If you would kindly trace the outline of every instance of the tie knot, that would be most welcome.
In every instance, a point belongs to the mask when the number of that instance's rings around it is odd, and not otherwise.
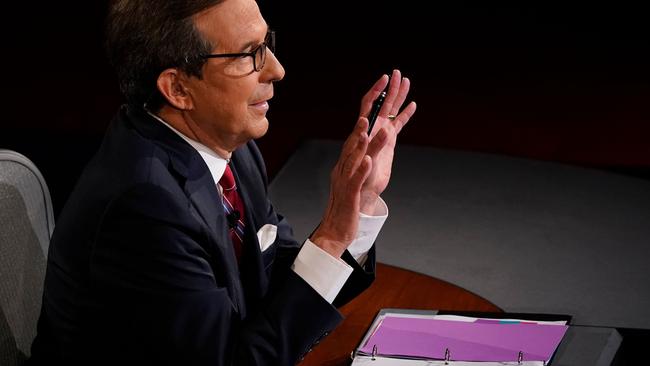
[[[230,191],[235,189],[236,187],[235,181],[233,173],[228,164],[227,164],[223,175],[219,181],[220,186],[221,186],[224,191]]]

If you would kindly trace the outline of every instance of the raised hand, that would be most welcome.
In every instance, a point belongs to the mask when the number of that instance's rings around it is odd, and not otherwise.
[[[344,144],[338,161],[331,173],[330,184],[330,194],[325,213],[318,228],[314,232],[310,239],[323,250],[336,257],[340,257],[352,241],[356,238],[360,211],[373,216],[379,195],[385,190],[390,179],[395,145],[398,134],[414,113],[417,106],[412,101],[402,111],[401,108],[408,94],[410,83],[407,78],[402,78],[399,70],[395,70],[392,75],[385,101],[379,112],[373,131],[370,136],[367,135],[368,123],[367,117],[373,102],[386,87],[389,82],[388,76],[384,74],[362,98],[360,116],[354,129]]]
[[[361,189],[372,168],[372,160],[366,153],[370,139],[367,135],[368,122],[366,118],[360,116],[354,129],[344,144],[338,161],[331,173],[330,182],[330,195],[324,215],[319,226],[310,238],[312,242],[334,257],[340,257],[348,246],[356,238],[359,217]]]
[[[362,186],[360,201],[360,208],[362,212],[372,215],[375,211],[376,204],[379,196],[386,188],[390,180],[395,147],[398,134],[409,121],[415,112],[417,103],[411,102],[402,109],[410,88],[410,79],[402,78],[400,70],[394,70],[390,79],[390,83],[384,104],[380,110],[372,132],[366,154],[371,157],[372,163],[371,171]],[[367,117],[371,109],[373,102],[386,87],[389,82],[388,75],[383,75],[364,96],[361,103],[360,116]]]

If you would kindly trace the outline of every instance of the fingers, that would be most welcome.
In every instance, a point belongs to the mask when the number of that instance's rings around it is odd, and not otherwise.
[[[357,193],[363,184],[369,176],[372,169],[372,158],[368,155],[364,155],[360,163],[358,168],[355,172],[350,181],[350,184],[354,187],[354,191]]]
[[[387,113],[391,115],[396,115],[399,113],[400,109],[405,101],[410,89],[410,81],[408,78],[404,77],[402,80],[397,96],[391,108]]]
[[[391,115],[396,117],[391,121],[397,134],[398,134],[404,126],[408,123],[415,112],[416,108],[415,102],[409,103],[400,113],[400,110],[408,95],[411,86],[410,79],[405,77],[400,80],[396,78],[397,82],[393,83],[393,79],[391,79],[389,90],[386,101],[380,112],[380,116],[386,116],[386,118]],[[398,77],[402,77],[398,69],[393,72],[393,78]]]
[[[360,116],[367,117],[372,107],[372,103],[376,100],[380,93],[385,89],[387,85],[389,80],[388,75],[384,74],[375,83],[370,90],[366,93],[362,99],[360,111]]]
[[[410,102],[407,106],[402,112],[398,114],[393,122],[397,133],[399,134],[403,127],[409,122],[411,118],[414,114],[416,110],[417,106],[415,102]]]
[[[339,172],[344,178],[350,178],[358,168],[363,158],[366,154],[366,150],[368,146],[369,139],[367,135],[368,121],[365,117],[360,117],[354,129],[345,142],[343,147],[336,167]]]
[[[378,115],[386,119],[389,115],[397,116],[407,97],[410,90],[410,81],[407,77],[402,78],[401,71],[396,69],[392,72],[390,80],[387,75],[383,75],[375,83],[372,87],[364,96],[361,103],[360,116],[368,116],[374,102],[382,91],[388,86],[388,90],[386,98],[382,107]],[[406,118],[404,122],[409,121]]]
[[[359,138],[361,138],[360,132],[366,133],[368,126],[368,122],[367,118],[360,117],[357,121],[353,130],[344,143],[339,160],[345,155],[348,155],[350,150],[354,148],[357,143]]]
[[[358,138],[355,146],[351,149],[347,155],[342,157],[341,164],[341,173],[344,178],[348,178],[353,177],[356,173],[362,161],[366,155],[366,151],[368,146],[369,139],[366,134],[361,134]]]
[[[372,160],[377,159],[378,155],[384,147],[388,141],[388,132],[384,127],[377,132],[369,143],[366,152],[366,154],[372,158]]]
[[[397,70],[393,70],[391,78],[387,95],[384,103],[379,113],[379,115],[383,117],[387,117],[394,109],[399,111],[400,105],[395,104],[399,93],[402,82],[401,71]]]

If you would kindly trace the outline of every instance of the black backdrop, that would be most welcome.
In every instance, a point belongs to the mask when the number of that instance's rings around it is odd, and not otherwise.
[[[261,1],[260,5],[270,25],[277,30],[277,54],[288,72],[284,81],[277,84],[269,115],[271,131],[259,141],[272,177],[305,138],[344,138],[355,121],[360,97],[379,75],[398,66],[413,82],[412,98],[420,104],[416,117],[401,137],[401,142],[448,148],[482,151],[616,170],[644,176],[650,168],[650,113],[647,108],[650,95],[650,28],[643,5],[563,2],[525,2],[508,4],[488,2],[368,1]],[[102,49],[102,31],[106,0],[95,1],[51,2],[35,5],[20,2],[15,11],[7,12],[1,30],[4,114],[0,118],[0,148],[14,149],[30,157],[42,171],[52,191],[56,213],[60,210],[81,170],[98,145],[105,127],[122,100]]]

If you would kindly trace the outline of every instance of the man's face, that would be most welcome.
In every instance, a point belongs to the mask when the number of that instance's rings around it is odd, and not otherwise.
[[[273,81],[281,80],[284,76],[284,69],[271,51],[267,48],[265,66],[258,72],[254,71],[252,57],[234,58],[209,58],[203,68],[203,79],[193,77],[188,80],[187,86],[193,102],[193,108],[185,113],[185,118],[192,129],[199,128],[197,135],[208,146],[216,144],[219,148],[230,151],[252,139],[258,138],[264,135],[268,128],[267,112],[269,108],[268,100],[273,96]],[[250,52],[264,42],[268,28],[254,0],[227,0],[196,15],[194,19],[199,32],[216,47],[211,53],[239,53]]]

